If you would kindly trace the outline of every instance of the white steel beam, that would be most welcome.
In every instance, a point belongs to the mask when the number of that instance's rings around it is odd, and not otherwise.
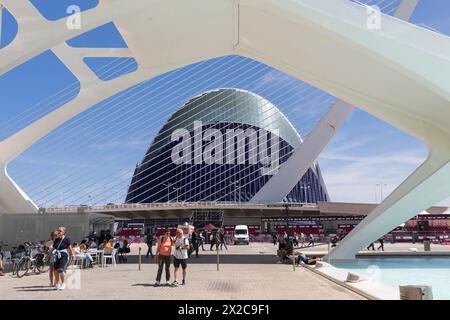
[[[290,158],[281,166],[279,170],[258,192],[249,202],[281,202],[289,193],[312,165],[337,132],[340,127],[350,115],[354,107],[339,99],[331,108],[303,143],[295,150]],[[418,4],[419,0],[403,0],[393,16],[405,20],[409,20]]]
[[[403,0],[400,4],[395,13],[394,16],[400,19],[407,21],[409,21],[417,6],[420,0]]]
[[[258,192],[251,200],[251,202],[281,202],[296,185],[311,166],[325,147],[333,137],[337,131],[353,110],[353,106],[343,101],[338,101],[331,107],[329,111],[319,122],[312,132],[306,138],[302,144],[295,150],[287,161],[280,167],[278,171]]]
[[[32,4],[29,0],[2,0],[3,5],[8,9],[17,21],[18,25],[18,31],[15,39],[7,46],[0,50],[0,76],[26,61],[59,44],[97,27],[124,16],[132,16],[139,12],[144,12],[152,6],[152,1],[132,0],[123,1],[121,0],[100,0],[98,6],[80,13],[81,28],[68,28],[66,18],[54,21],[46,20]]]

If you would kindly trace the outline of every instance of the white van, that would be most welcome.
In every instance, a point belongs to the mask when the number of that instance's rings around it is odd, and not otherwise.
[[[249,245],[249,233],[248,226],[246,225],[236,225],[234,232],[234,238],[233,236],[234,244],[244,243],[248,245]]]

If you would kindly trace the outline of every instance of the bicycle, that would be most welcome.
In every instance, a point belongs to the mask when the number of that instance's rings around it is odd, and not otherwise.
[[[45,259],[44,261],[45,255],[42,251],[41,246],[37,245],[33,245],[30,243],[25,243],[25,254],[19,259],[13,272],[18,278],[21,278],[29,273],[31,269],[35,274],[39,274],[45,272],[46,266]]]

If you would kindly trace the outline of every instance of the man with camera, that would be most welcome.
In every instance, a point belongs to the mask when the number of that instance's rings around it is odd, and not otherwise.
[[[174,274],[174,282],[171,284],[174,286],[178,286],[178,282],[177,279],[178,275],[178,271],[181,265],[182,271],[182,285],[185,285],[186,271],[187,268],[188,250],[190,247],[188,238],[184,234],[182,229],[177,229],[175,241],[174,265],[175,269]]]

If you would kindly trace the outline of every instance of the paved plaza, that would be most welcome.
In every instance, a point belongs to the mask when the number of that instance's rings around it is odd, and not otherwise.
[[[294,299],[302,300],[331,299],[364,299],[361,296],[302,267],[293,270],[293,265],[277,264],[276,245],[265,243],[253,243],[249,246],[239,246],[229,245],[227,250],[220,251],[219,262],[219,271],[217,271],[217,255],[215,251],[210,251],[209,246],[205,244],[205,251],[200,250],[200,258],[190,257],[188,269],[187,284],[176,288],[167,286],[154,287],[157,268],[154,259],[144,257],[147,248],[145,244],[133,244],[127,263],[119,263],[116,268],[110,265],[104,268],[96,266],[92,269],[69,269],[68,284],[73,287],[64,291],[56,291],[48,286],[48,274],[35,275],[31,274],[20,279],[9,274],[0,279],[0,296],[4,299],[159,299]],[[386,243],[385,248],[387,253],[399,252],[406,253],[411,248],[417,248],[419,255],[423,248],[423,244],[400,243],[394,244]],[[327,244],[319,244],[313,248],[299,249],[310,255],[314,254],[321,255],[325,254],[328,248]],[[447,245],[432,245],[431,250],[436,253],[450,253]],[[141,272],[139,268],[139,248],[141,248],[142,256]]]
[[[131,255],[126,263],[118,264],[116,268],[108,265],[105,269],[97,266],[91,269],[79,270],[72,274],[69,282],[75,289],[60,291],[56,291],[48,287],[48,274],[26,276],[20,279],[10,275],[0,278],[0,296],[4,299],[136,299],[276,299],[308,299],[312,300],[321,299],[362,299],[364,298],[304,268],[297,268],[294,272],[292,265],[279,264],[275,255],[276,247],[271,244],[254,243],[249,246],[229,246],[229,250],[220,252],[220,270],[217,272],[216,253],[209,251],[209,247],[205,246],[206,251],[200,251],[201,258],[191,257],[188,269],[187,284],[176,288],[166,286],[154,287],[157,266],[152,259],[143,258],[142,270],[138,271],[138,248],[142,246],[142,253],[147,245],[133,245]]]

